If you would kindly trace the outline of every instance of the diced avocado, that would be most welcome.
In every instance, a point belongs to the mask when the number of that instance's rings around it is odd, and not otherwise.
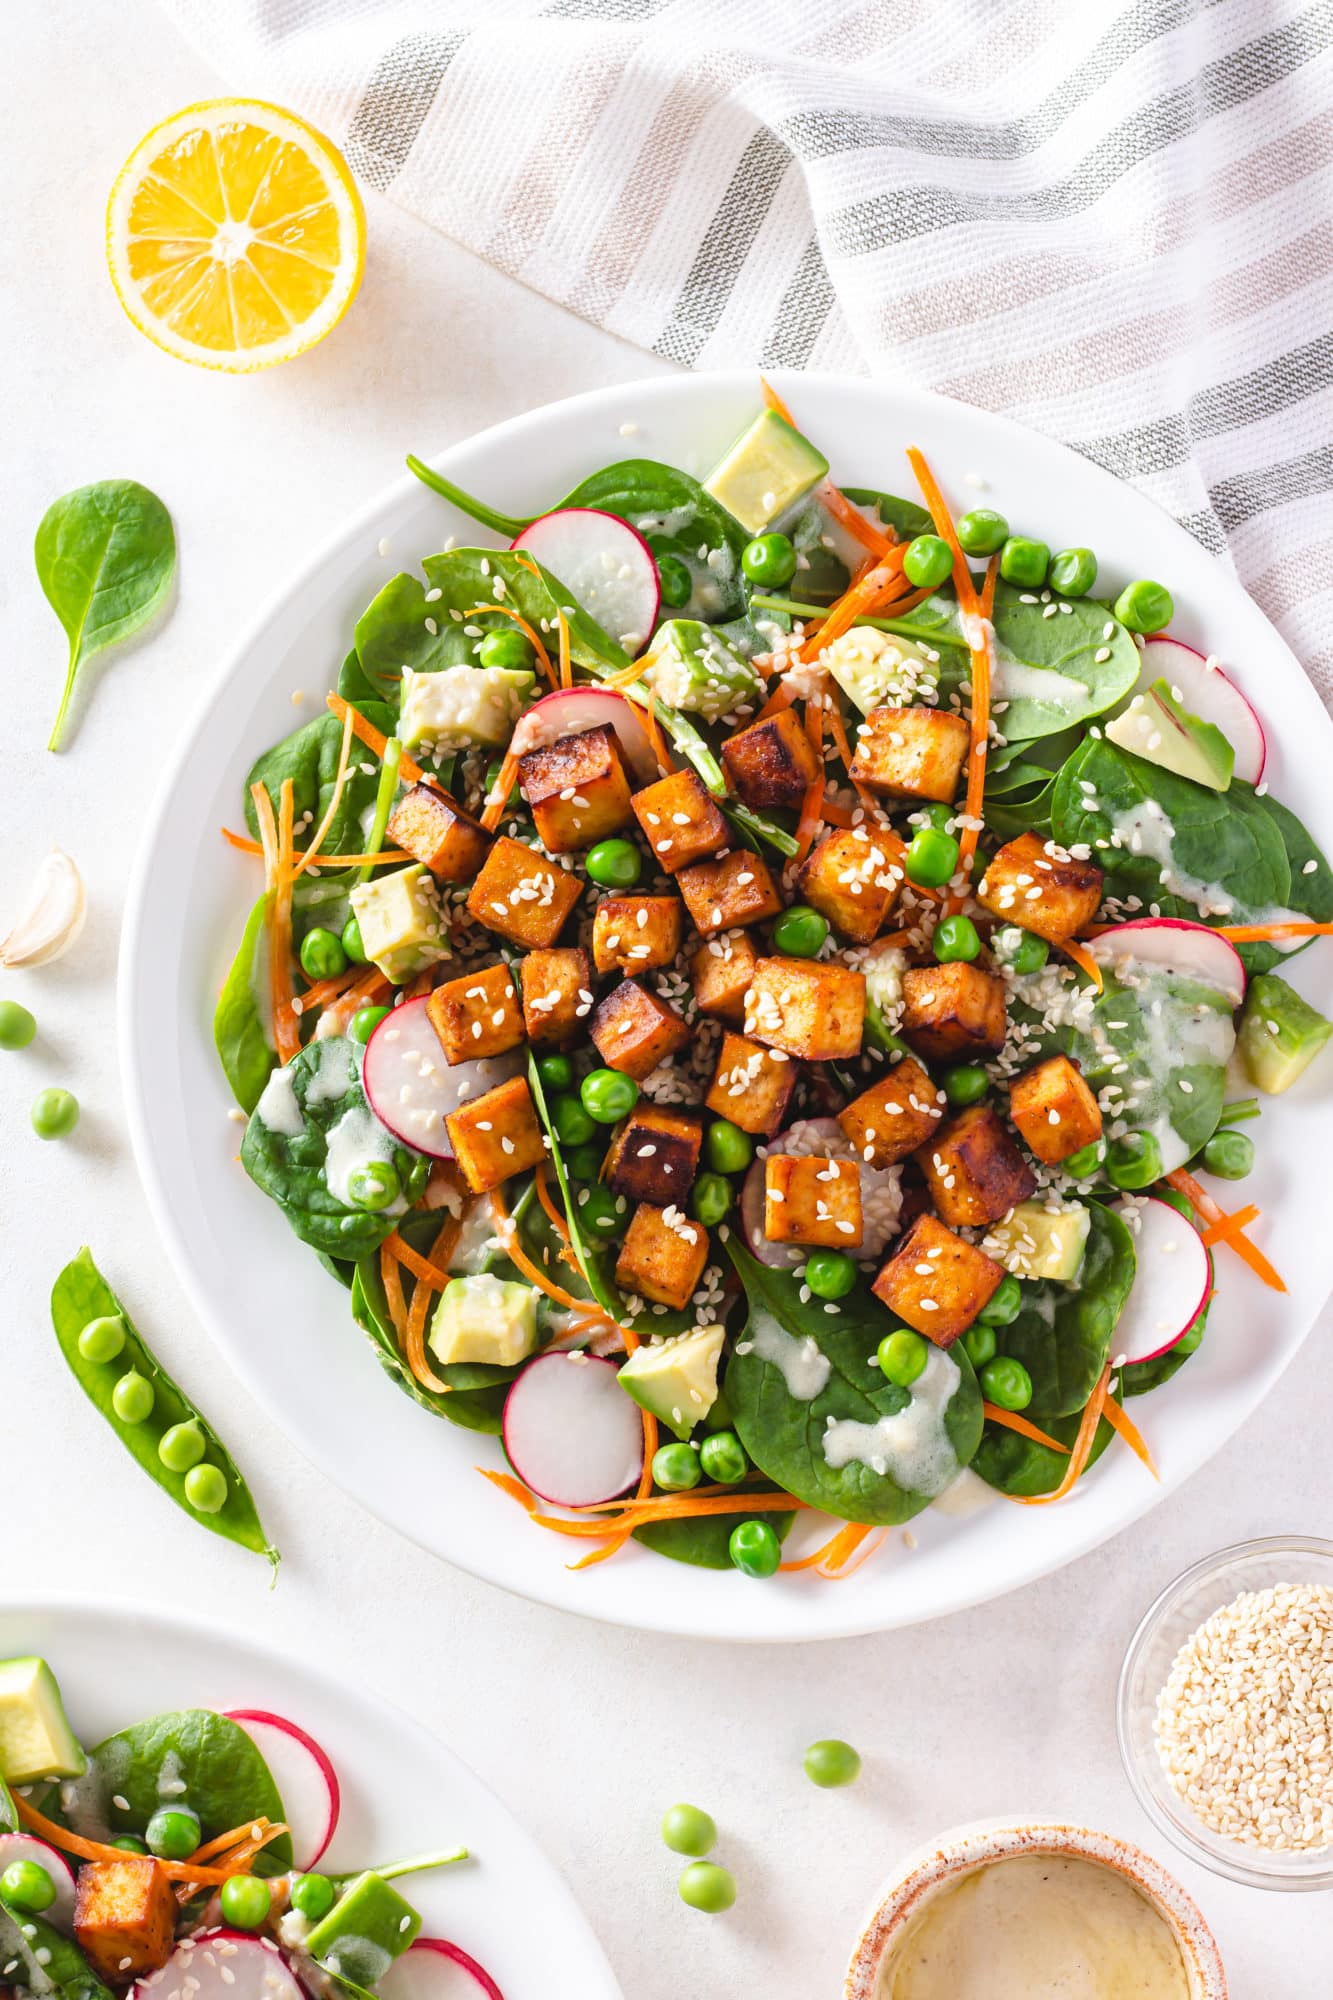
[[[364,1988],[374,1988],[391,1963],[409,1948],[423,1927],[420,1915],[387,1881],[371,1870],[352,1879],[326,1916],[307,1935],[303,1949],[320,1964]]]
[[[425,748],[437,756],[479,745],[499,748],[507,744],[523,707],[535,685],[535,675],[525,670],[455,666],[424,674],[405,667],[402,680],[399,738],[411,753]]]
[[[663,702],[678,710],[701,714],[711,722],[733,713],[738,704],[762,699],[762,681],[749,661],[701,621],[675,618],[660,626],[643,660],[643,678]]]
[[[765,409],[731,446],[703,485],[753,536],[761,533],[828,473],[828,460],[774,410]]]
[[[821,655],[821,662],[863,715],[880,706],[908,706],[920,699],[923,686],[932,690],[938,685],[939,667],[914,641],[867,626],[858,626],[838,637]]]
[[[24,1785],[40,1778],[78,1778],[88,1767],[86,1757],[68,1722],[56,1678],[45,1661],[35,1656],[0,1661],[0,1778],[12,1785]]]
[[[1234,750],[1220,729],[1185,710],[1164,679],[1158,679],[1143,693],[1136,695],[1121,714],[1104,724],[1105,736],[1119,747],[1161,767],[1219,792],[1229,789],[1234,765]]]
[[[1291,986],[1276,974],[1266,973],[1250,979],[1238,1037],[1238,1048],[1246,1074],[1257,1087],[1272,1095],[1288,1090],[1333,1035],[1333,1024],[1303,999]]]
[[[717,1371],[725,1333],[723,1326],[702,1327],[663,1341],[645,1343],[632,1354],[619,1371],[618,1381],[630,1396],[684,1442],[695,1426],[707,1417],[718,1395]]]
[[[416,863],[351,888],[350,902],[361,931],[362,944],[367,958],[377,964],[388,978],[399,985],[434,963],[451,955],[433,880],[421,864]]]
[[[1076,1202],[1063,1203],[1054,1210],[1038,1199],[1021,1202],[1002,1220],[992,1225],[982,1240],[982,1249],[1019,1279],[1044,1279],[1071,1284],[1078,1276],[1090,1231],[1090,1210]]]
[[[441,1365],[468,1362],[512,1367],[530,1355],[536,1343],[538,1294],[528,1286],[504,1281],[490,1273],[455,1277],[445,1287],[434,1316],[429,1345]]]

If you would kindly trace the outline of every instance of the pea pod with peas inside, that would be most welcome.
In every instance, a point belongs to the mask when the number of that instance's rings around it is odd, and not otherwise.
[[[57,1276],[50,1301],[56,1339],[74,1377],[138,1463],[187,1515],[210,1531],[268,1558],[276,1571],[280,1555],[266,1535],[246,1482],[217,1434],[152,1355],[85,1247]],[[127,1396],[122,1387],[127,1377],[134,1377],[135,1393]],[[109,1321],[123,1337],[109,1338]],[[98,1333],[85,1338],[94,1323]]]

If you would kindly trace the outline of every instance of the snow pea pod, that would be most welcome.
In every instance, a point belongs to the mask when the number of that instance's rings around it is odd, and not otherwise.
[[[129,1320],[128,1314],[98,1270],[86,1246],[58,1275],[51,1296],[52,1321],[63,1356],[81,1387],[143,1469],[193,1520],[224,1538],[267,1557],[276,1572],[280,1554],[266,1536],[246,1482],[219,1437],[157,1361]],[[158,1448],[167,1432],[180,1425],[194,1426],[205,1441],[202,1463],[214,1467],[227,1484],[219,1507],[206,1511],[191,1504],[188,1494],[194,1467],[177,1471],[164,1464]],[[91,1361],[80,1351],[79,1336],[90,1321],[117,1316],[125,1328],[124,1344],[112,1360]],[[152,1408],[139,1422],[125,1421],[117,1412],[113,1398],[118,1383],[132,1371],[152,1389]]]

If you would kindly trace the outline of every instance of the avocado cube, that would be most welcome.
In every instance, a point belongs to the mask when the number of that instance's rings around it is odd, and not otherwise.
[[[1145,692],[1135,695],[1123,712],[1103,724],[1106,739],[1147,761],[1219,792],[1228,791],[1234,770],[1234,750],[1220,728],[1185,710],[1164,678],[1158,678]]]
[[[819,661],[864,716],[884,705],[931,704],[936,698],[940,671],[939,654],[900,635],[886,634],[869,625],[857,625],[822,650]]]
[[[946,1349],[970,1326],[1004,1280],[1005,1268],[978,1248],[954,1234],[932,1215],[920,1214],[895,1255],[885,1263],[871,1289],[899,1320]]]
[[[509,968],[501,963],[466,974],[436,987],[427,1000],[427,1012],[450,1066],[466,1061],[502,1054],[518,1046],[524,1040],[524,1025]]]
[[[576,1038],[594,1005],[591,964],[588,953],[580,947],[529,950],[518,966],[524,1021],[529,1042],[538,1047],[562,1047]]]
[[[752,1038],[809,1061],[819,1062],[851,1058],[861,1050],[864,1024],[865,975],[839,964],[782,957],[758,959],[745,1002],[745,1033]]]
[[[627,978],[598,1004],[589,1024],[589,1034],[604,1063],[640,1081],[669,1056],[675,1054],[690,1041],[690,1028],[675,1009],[637,981]]]
[[[403,668],[398,736],[406,750],[434,759],[479,745],[500,749],[507,744],[524,705],[535,687],[535,677],[530,671],[495,668],[478,668],[461,664],[430,673]]]
[[[625,895],[604,897],[594,909],[593,960],[599,975],[615,969],[634,974],[673,963],[680,949],[683,907],[676,896]]]
[[[621,1125],[607,1154],[603,1169],[603,1180],[614,1194],[662,1206],[682,1204],[696,1176],[702,1140],[702,1128],[699,1114],[641,1101]]]
[[[1036,1192],[1036,1178],[996,1112],[989,1105],[979,1104],[966,1108],[937,1131],[915,1155],[940,1219],[954,1227],[982,1226],[996,1220]]]
[[[1265,973],[1250,979],[1237,1044],[1246,1075],[1260,1089],[1269,1094],[1279,1094],[1292,1086],[1333,1034],[1333,1024],[1308,1003],[1277,974]]]
[[[704,1225],[690,1218],[674,1202],[664,1207],[645,1203],[635,1209],[615,1269],[616,1283],[623,1291],[678,1310],[688,1305],[703,1273],[709,1253],[709,1235]]]
[[[46,1661],[30,1655],[0,1662],[0,1778],[10,1785],[25,1785],[41,1777],[76,1778],[88,1769],[85,1755],[67,1720],[57,1681]]]
[[[375,1987],[393,1961],[407,1951],[420,1932],[423,1922],[418,1912],[389,1883],[371,1870],[352,1879],[326,1916],[309,1931],[302,1949],[329,1971],[365,1988]]]
[[[796,885],[803,898],[848,938],[859,943],[870,943],[882,930],[904,879],[905,845],[887,824],[862,825],[829,833],[814,848],[796,873]]]
[[[1090,1211],[1077,1201],[1049,1203],[1040,1199],[1023,1201],[989,1230],[982,1240],[982,1249],[1018,1278],[1072,1283],[1077,1279],[1090,1233]]]
[[[466,906],[470,915],[479,923],[527,949],[552,947],[583,890],[578,878],[523,843],[503,835],[495,841],[469,895]]]
[[[763,683],[751,662],[723,639],[711,626],[698,620],[676,618],[660,625],[642,659],[642,678],[660,700],[673,709],[700,714],[710,722],[752,711],[763,698]]]
[[[546,1145],[526,1077],[516,1075],[445,1117],[457,1165],[473,1193],[483,1193],[545,1161]]]
[[[706,1102],[709,1109],[753,1136],[772,1137],[786,1124],[789,1104],[799,1076],[799,1065],[784,1051],[772,1050],[737,1033],[725,1032]]]
[[[512,1367],[530,1355],[537,1344],[537,1295],[529,1285],[503,1281],[490,1272],[451,1278],[436,1306],[428,1344],[441,1366],[467,1362]]]
[[[1090,861],[1076,859],[1054,842],[1030,831],[1003,846],[991,860],[976,893],[981,905],[1005,923],[1015,924],[1059,945],[1094,919],[1102,895],[1103,871]]]
[[[776,917],[784,907],[765,862],[746,848],[715,859],[700,862],[682,869],[675,879],[699,936],[707,937],[727,928],[740,927]]]
[[[365,955],[395,984],[403,984],[428,967],[450,955],[450,946],[433,879],[418,861],[351,888],[349,900],[359,926]]]
[[[779,808],[799,812],[810,784],[823,773],[823,761],[795,713],[788,708],[730,737],[722,746],[722,764],[732,788],[746,804],[757,809]]]
[[[696,1328],[672,1338],[645,1342],[629,1357],[619,1371],[618,1383],[637,1403],[684,1442],[717,1401],[719,1363],[726,1331],[722,1325]]]
[[[904,1056],[838,1114],[838,1121],[846,1137],[866,1163],[881,1168],[897,1164],[934,1135],[943,1116],[945,1099],[922,1066],[910,1056]]]
[[[1056,1165],[1101,1137],[1103,1121],[1098,1101],[1076,1065],[1066,1056],[1057,1054],[1011,1080],[1009,1115],[1033,1155],[1044,1164]]]
[[[970,743],[970,725],[956,713],[920,706],[875,708],[859,727],[850,775],[853,783],[887,795],[949,803],[957,794]]]
[[[674,876],[679,870],[726,847],[731,834],[722,813],[695,771],[685,767],[634,793],[632,808],[655,859],[664,872]]]
[[[769,1154],[765,1161],[765,1236],[771,1242],[804,1244],[853,1252],[861,1246],[863,1225],[859,1167],[857,1162],[818,1156],[797,1157]]]
[[[413,786],[394,806],[385,828],[387,840],[410,854],[440,881],[456,883],[473,879],[480,868],[491,845],[491,836],[452,799],[432,785],[420,784]]]
[[[631,787],[619,741],[612,727],[603,725],[561,738],[520,758],[519,782],[543,845],[550,854],[583,850],[622,828],[632,818]]]
[[[175,1945],[175,1925],[179,1912],[171,1881],[159,1861],[150,1855],[130,1855],[86,1864],[78,1869],[73,1934],[86,1959],[102,1979],[118,1988],[159,1971],[166,1963]]]
[[[932,966],[907,969],[902,978],[903,1000],[898,1031],[926,1060],[947,1063],[970,1061],[997,1054],[1004,1046],[1007,1030],[1006,995],[1003,980],[968,961],[954,961]]]
[[[690,980],[699,1010],[739,1028],[743,1026],[745,999],[758,958],[755,946],[745,930],[734,930],[710,938],[700,945],[689,959]]]
[[[765,408],[742,433],[703,483],[706,490],[739,521],[752,537],[762,532],[828,474],[828,462],[808,440],[774,410]]]

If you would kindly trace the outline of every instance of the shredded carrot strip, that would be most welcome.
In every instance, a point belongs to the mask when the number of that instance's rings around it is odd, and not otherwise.
[[[828,610],[817,633],[806,639],[798,650],[798,658],[808,664],[813,663],[825,647],[850,628],[862,616],[870,615],[901,592],[901,552],[892,549],[881,563],[872,566],[855,579],[846,592]]]
[[[123,1849],[83,1838],[56,1824],[31,1805],[21,1794],[16,1794],[14,1802],[20,1818],[29,1829],[55,1847],[89,1862],[124,1861]],[[226,1868],[198,1866],[193,1860],[181,1861],[159,1860],[159,1866],[171,1880],[197,1882],[203,1885],[220,1885],[235,1870]],[[288,1829],[283,1825],[274,1825],[267,1837],[272,1838]]]
[[[552,692],[557,690],[560,684],[548,651],[541,638],[531,625],[512,607],[498,600],[487,604],[475,606],[463,614],[464,620],[478,616],[497,612],[510,618],[529,640],[533,647]],[[539,574],[534,568],[533,575]]]
[[[1071,938],[1057,945],[1058,949],[1092,980],[1095,989],[1100,993],[1103,989],[1103,980],[1100,965],[1093,955],[1081,944],[1076,940]]]
[[[572,686],[572,670],[568,622],[562,612],[558,616],[559,644],[559,676],[561,688],[567,689]]]
[[[217,1837],[196,1849],[187,1859],[190,1864],[209,1861],[241,1845],[253,1845],[255,1837],[254,1830],[256,1826],[271,1839],[279,1829],[264,1816],[259,1816]]]
[[[1035,1496],[1009,1496],[1018,1504],[1029,1506],[1050,1504],[1067,1497],[1086,1468],[1101,1418],[1105,1411],[1111,1366],[1108,1361],[1101,1374],[1085,1409],[1065,1473],[1059,1485],[1049,1493]]]
[[[762,398],[766,406],[791,426],[796,428],[789,406],[761,373],[760,380]]]
[[[326,706],[341,719],[352,716],[351,727],[353,735],[382,759],[387,748],[388,739],[338,694],[330,692],[326,699]],[[399,768],[400,776],[415,783],[426,783],[438,787],[438,779],[424,770],[404,752],[400,755]]]
[[[842,1523],[828,1539],[802,1558],[784,1562],[780,1566],[783,1572],[797,1572],[813,1569],[834,1577],[871,1531],[868,1526],[854,1523]]]
[[[879,559],[894,545],[893,538],[878,528],[830,481],[825,481],[817,490],[817,496],[832,516],[868,553],[873,559]]]
[[[988,1401],[983,1401],[983,1413],[986,1418],[999,1426],[1009,1429],[1063,1456],[1069,1456],[1068,1448],[1017,1413],[1004,1410]]]
[[[298,998],[298,1004],[302,1014],[312,1007],[321,1007],[327,1002],[336,998],[361,977],[364,968],[359,965],[349,964],[342,973],[310,985]]]
[[[397,1263],[408,1269],[426,1290],[441,1291],[449,1281],[449,1274],[443,1263],[432,1255],[431,1259],[422,1258],[395,1230],[385,1241],[383,1248],[389,1251]],[[445,1234],[449,1225],[447,1223],[440,1236]]]
[[[833,1580],[843,1580],[855,1573],[861,1566],[878,1552],[888,1538],[890,1530],[885,1524],[877,1527],[857,1527],[855,1543],[847,1548],[835,1565],[831,1559],[819,1573]]]
[[[537,1165],[534,1178],[540,1204],[553,1227],[566,1244],[570,1245],[570,1233],[566,1217],[555,1205],[550,1193],[544,1162]]]
[[[853,823],[853,815],[850,809],[826,797],[822,802],[821,815],[826,823],[840,829],[850,828]]]
[[[1219,927],[1219,935],[1233,942],[1267,941],[1321,935],[1333,935],[1333,924],[1309,922]]]
[[[988,618],[992,616],[999,564],[998,554],[991,558],[988,564],[979,603],[979,608],[982,616]]]
[[[1235,1227],[1235,1221],[1184,1168],[1174,1170],[1165,1176],[1166,1181],[1189,1200],[1206,1223],[1214,1226],[1228,1223],[1232,1226],[1216,1237],[1217,1243],[1226,1242],[1270,1289],[1284,1293],[1288,1289],[1279,1274],[1264,1255],[1246,1237],[1242,1228]]]
[[[619,692],[641,677],[643,670],[643,661],[636,660],[626,667],[600,681],[600,687],[610,691]]]
[[[1236,1232],[1245,1228],[1252,1222],[1258,1219],[1261,1213],[1257,1206],[1251,1203],[1224,1217],[1216,1223],[1211,1225],[1201,1233],[1201,1240],[1206,1248],[1228,1241]]]
[[[795,698],[793,690],[784,682],[779,681],[754,719],[756,725],[791,706]]]
[[[788,1511],[803,1505],[792,1496],[773,1493],[754,1493],[744,1496],[731,1492],[701,1497],[696,1494],[666,1495],[656,1499],[626,1499],[623,1510],[615,1519],[590,1517],[571,1520],[536,1513],[533,1517],[537,1524],[554,1532],[577,1539],[599,1539],[613,1532],[630,1531],[636,1526],[652,1522],[686,1518],[701,1518],[745,1512]]]
[[[482,828],[489,832],[495,831],[508,808],[508,802],[518,775],[519,759],[510,748],[506,751],[495,783],[485,805],[480,821]]]
[[[827,689],[827,702],[830,731],[836,748],[849,774],[851,770],[853,752],[848,739],[838,697],[833,693],[832,689]]]
[[[818,769],[805,794],[797,829],[797,853],[794,858],[797,865],[806,859],[820,824],[825,788],[825,769],[823,759],[823,717],[826,697],[823,690],[806,701],[805,714],[806,733],[816,757]],[[827,675],[822,686],[827,687]]]
[[[640,707],[640,712],[654,755],[663,774],[670,775],[678,768],[669,748],[656,713],[656,703],[651,701],[647,707]]]
[[[1148,1447],[1137,1427],[1112,1396],[1108,1395],[1105,1400],[1103,1414],[1112,1427],[1156,1479],[1160,1477]]]
[[[293,812],[293,784],[286,778],[280,788],[279,811],[275,827],[270,797],[262,783],[251,788],[264,839],[273,841],[272,857],[268,865],[269,984],[275,1048],[281,1062],[286,1063],[300,1050],[299,1020],[293,1005],[290,856]]]
[[[363,977],[330,1002],[325,1003],[322,1019],[329,1022],[335,1031],[342,1032],[362,1006],[377,1004],[388,996],[392,990],[391,983],[378,967],[371,966]],[[306,995],[299,1003],[304,1013],[309,1006],[310,996]]]
[[[429,1268],[433,1274],[429,1280],[419,1273],[408,1315],[406,1333],[406,1355],[413,1377],[424,1387],[436,1393],[448,1393],[449,1386],[430,1367],[425,1348],[425,1329],[434,1292],[448,1282],[447,1264],[457,1242],[461,1227],[461,1219],[450,1216],[443,1223],[432,1244]]]
[[[619,1332],[624,1338],[627,1352],[632,1352],[639,1344],[637,1335],[629,1328],[621,1326],[591,1301],[577,1298],[557,1284],[530,1259],[518,1240],[518,1235],[498,1190],[491,1190],[489,1197],[493,1212],[500,1227],[499,1234],[506,1255],[529,1280],[556,1303],[581,1315],[589,1315],[596,1312],[607,1326]]]
[[[348,774],[350,752],[353,739],[352,718],[353,712],[350,707],[343,719],[343,729],[338,763],[328,807],[312,839],[292,871],[292,880],[296,879],[319,855],[321,848],[336,815]]]
[[[406,1350],[407,1314],[397,1256],[386,1241],[380,1248],[380,1270],[391,1321],[402,1352]]]

